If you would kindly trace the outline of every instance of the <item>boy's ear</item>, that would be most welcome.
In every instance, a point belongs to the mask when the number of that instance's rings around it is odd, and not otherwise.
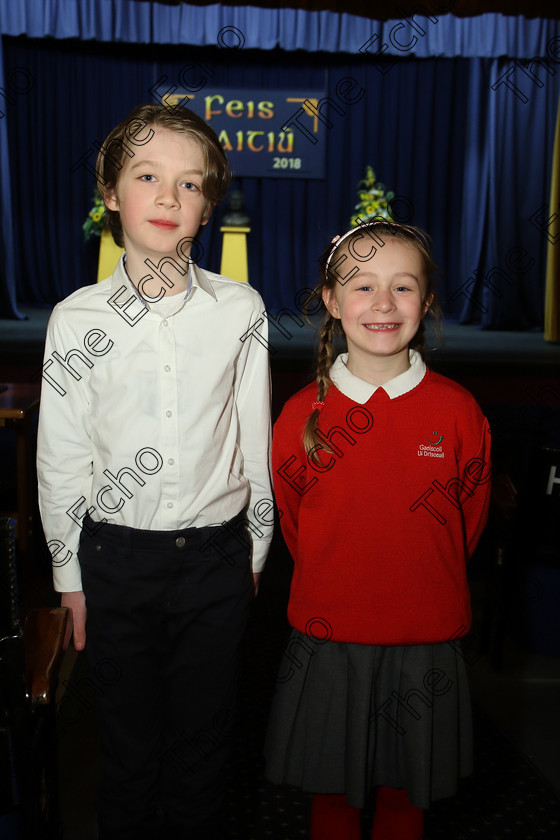
[[[115,190],[111,190],[103,196],[104,203],[109,210],[114,211],[119,211],[119,206],[118,199]]]
[[[200,225],[206,225],[210,218],[212,214],[212,212],[215,206],[215,204],[209,204],[204,212],[200,222]]]
[[[332,290],[324,287],[322,291],[322,298],[325,306],[332,317],[337,318],[341,318],[339,308]]]

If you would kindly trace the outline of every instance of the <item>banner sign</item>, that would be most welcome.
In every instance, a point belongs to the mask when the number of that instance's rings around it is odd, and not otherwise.
[[[327,94],[316,90],[295,90],[212,88],[206,87],[204,93],[178,91],[164,95],[161,101],[169,107],[186,106],[210,124],[215,131],[226,153],[235,176],[252,177],[322,179],[325,175],[327,119],[318,111],[318,105]]]

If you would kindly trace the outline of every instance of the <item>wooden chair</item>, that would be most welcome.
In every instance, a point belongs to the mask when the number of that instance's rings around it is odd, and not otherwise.
[[[59,837],[57,778],[56,723],[55,693],[58,671],[63,652],[63,644],[68,612],[66,608],[46,608],[30,610],[22,624],[20,619],[15,541],[15,519],[3,518],[0,523],[0,836],[6,840],[44,840]]]

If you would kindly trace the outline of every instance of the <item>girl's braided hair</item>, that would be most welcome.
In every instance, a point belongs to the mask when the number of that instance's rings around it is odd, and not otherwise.
[[[335,237],[319,261],[321,269],[319,282],[304,304],[304,309],[308,314],[315,311],[317,301],[324,312],[323,322],[319,331],[316,372],[318,406],[314,407],[306,422],[303,432],[304,451],[317,463],[321,463],[317,452],[318,444],[324,451],[329,451],[326,443],[318,438],[317,431],[320,412],[330,385],[329,371],[336,357],[335,336],[344,337],[340,319],[334,318],[326,308],[322,296],[325,289],[334,290],[336,283],[346,279],[336,269],[344,263],[344,249],[356,257],[355,245],[362,240],[370,240],[378,247],[382,247],[387,240],[399,240],[416,248],[422,260],[425,285],[423,302],[430,300],[428,311],[434,319],[437,327],[441,320],[441,310],[436,298],[434,276],[436,269],[431,253],[429,236],[418,227],[399,224],[383,220],[374,220],[351,229],[341,237]],[[426,356],[424,320],[421,320],[417,331],[409,345],[410,349],[417,351],[424,360]],[[370,249],[373,257],[375,251],[370,242]]]

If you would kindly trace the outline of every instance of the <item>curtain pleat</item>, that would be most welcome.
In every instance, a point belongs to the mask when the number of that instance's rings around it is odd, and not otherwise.
[[[8,123],[6,117],[10,103],[15,97],[11,96],[9,101],[7,96],[0,101],[0,253],[0,315],[20,319],[24,317],[18,308],[16,300],[17,294],[17,280],[19,273],[19,267],[17,263],[13,224],[13,217],[11,209],[11,182],[12,172],[8,134]],[[3,46],[0,38],[0,90],[8,93],[4,71]]]
[[[545,230],[548,242],[547,251],[547,260],[544,325],[545,339],[552,342],[560,342],[560,222],[560,151],[560,103],[559,101],[556,125],[550,193],[550,202],[541,222],[543,231]]]

